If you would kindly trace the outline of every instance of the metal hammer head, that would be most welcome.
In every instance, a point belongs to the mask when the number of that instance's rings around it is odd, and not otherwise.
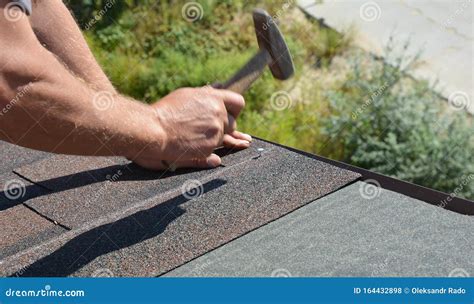
[[[272,59],[269,65],[271,71],[274,77],[281,80],[285,80],[291,77],[294,72],[294,67],[292,58],[286,43],[277,25],[271,16],[263,9],[255,9],[253,13],[253,17],[258,43],[260,49],[268,51]]]

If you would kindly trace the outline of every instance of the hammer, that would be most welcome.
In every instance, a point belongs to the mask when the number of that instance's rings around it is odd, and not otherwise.
[[[280,80],[285,80],[291,77],[294,72],[294,67],[292,58],[286,43],[277,25],[271,16],[264,9],[255,9],[253,12],[253,18],[256,35],[260,51],[248,61],[248,63],[242,68],[231,78],[226,82],[222,84],[215,84],[214,87],[226,89],[236,92],[240,94],[244,93],[250,86],[263,72],[266,66],[268,65],[274,77]]]

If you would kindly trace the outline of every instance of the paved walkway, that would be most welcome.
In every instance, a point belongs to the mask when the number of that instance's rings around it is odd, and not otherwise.
[[[439,83],[437,90],[448,99],[455,109],[466,108],[469,112],[474,113],[473,50],[474,46],[473,23],[473,0],[376,0],[372,1],[362,0],[299,0],[298,4],[311,15],[319,19],[324,19],[325,24],[337,30],[342,31],[352,26],[356,27],[358,37],[354,40],[358,46],[377,54],[381,54],[382,49],[391,34],[395,32],[397,40],[403,40],[407,37],[411,37],[413,52],[421,48],[424,50],[422,58],[423,64],[415,71],[413,76],[431,80],[438,79]]]

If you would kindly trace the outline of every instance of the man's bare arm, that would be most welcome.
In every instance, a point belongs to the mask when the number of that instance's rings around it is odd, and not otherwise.
[[[104,91],[115,92],[113,86],[95,59],[86,42],[78,26],[69,11],[61,0],[49,0],[47,1],[38,1],[34,2],[33,13],[30,18],[30,22],[35,33],[38,39],[43,46],[60,58],[60,59],[75,75],[83,79],[93,87],[99,90]]]
[[[82,35],[78,26],[68,10],[61,0],[50,0],[48,1],[38,1],[34,4],[32,17],[29,19],[35,33],[42,44],[53,53],[76,75],[83,79],[95,89],[102,91],[114,92],[114,88],[95,59]],[[223,142],[224,146],[239,148],[246,148],[252,139],[249,135],[234,130],[233,132],[224,135]]]
[[[161,160],[171,161],[175,166],[198,167],[216,166],[220,164],[220,158],[212,153],[215,148],[223,143],[226,136],[235,132],[228,120],[228,113],[236,117],[244,104],[241,96],[229,91],[206,88],[178,90],[151,107],[115,94],[112,102],[105,111],[92,102],[97,92],[68,72],[52,53],[42,47],[33,32],[26,16],[16,21],[7,20],[3,11],[8,1],[0,0],[0,42],[9,41],[0,50],[0,139],[35,149],[59,153],[87,155],[119,155],[128,157],[148,168],[161,169]],[[248,146],[248,142],[241,140],[238,144],[242,147]]]
[[[33,32],[26,16],[14,21],[6,19],[3,11],[8,1],[1,1],[0,22],[0,38],[2,45],[0,52],[0,97],[2,105],[0,120],[1,139],[35,149],[60,153],[90,155],[127,155],[130,151],[129,145],[138,145],[143,147],[150,138],[160,138],[159,130],[154,120],[152,111],[145,105],[131,101],[117,95],[108,111],[97,110],[93,102],[94,96],[97,92],[71,74],[49,51],[42,47]],[[126,128],[124,121],[129,124],[131,128]],[[103,144],[108,142],[110,151]],[[139,127],[143,132],[138,132]]]

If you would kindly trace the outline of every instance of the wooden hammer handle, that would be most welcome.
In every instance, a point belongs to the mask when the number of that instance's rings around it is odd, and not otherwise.
[[[243,94],[250,86],[263,72],[263,71],[272,61],[271,56],[268,51],[264,50],[260,50],[247,64],[236,73],[233,77],[223,84],[217,84],[213,86],[217,88],[227,89],[235,92],[241,94]]]

